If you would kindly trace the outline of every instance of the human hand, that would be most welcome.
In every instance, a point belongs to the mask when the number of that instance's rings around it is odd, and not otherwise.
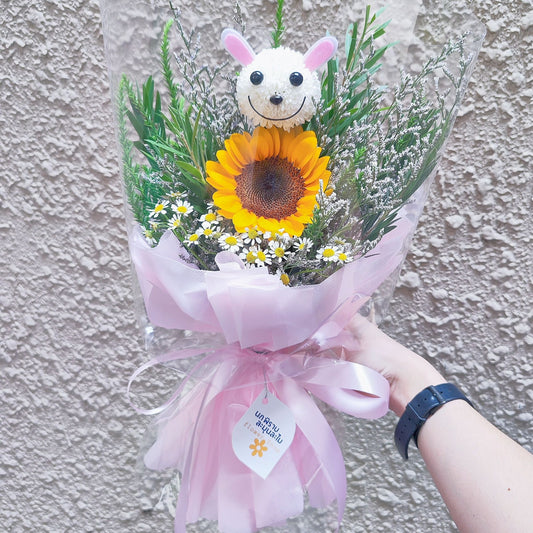
[[[412,400],[415,395],[428,386],[442,383],[446,381],[438,371],[429,363],[421,357],[392,339],[372,323],[360,315],[356,315],[345,329],[358,341],[359,346],[358,350],[345,350],[345,357],[353,362],[362,364],[375,370],[381,374],[390,382],[390,396],[389,407],[400,417],[408,402]]]

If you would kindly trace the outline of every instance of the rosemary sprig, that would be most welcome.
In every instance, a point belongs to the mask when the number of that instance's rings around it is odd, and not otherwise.
[[[275,19],[276,24],[275,28],[271,35],[272,39],[272,47],[277,48],[281,46],[281,40],[285,31],[285,28],[283,20],[283,16],[284,0],[277,0],[276,21]]]

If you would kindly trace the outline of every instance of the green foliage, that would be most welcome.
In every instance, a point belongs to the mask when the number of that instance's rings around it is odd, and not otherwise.
[[[169,32],[174,22],[171,18],[166,24],[164,28],[161,44],[161,65],[163,76],[167,86],[171,100],[169,105],[172,107],[177,107],[178,86],[174,81],[174,77],[170,63],[170,51]]]
[[[271,35],[272,37],[272,47],[277,48],[281,46],[281,40],[285,31],[285,27],[283,21],[283,16],[284,0],[277,0],[276,21],[276,26],[274,30]]]
[[[205,180],[205,165],[208,160],[213,159],[221,143],[210,128],[204,125],[208,122],[213,123],[214,105],[207,100],[212,97],[211,88],[220,70],[216,69],[214,73],[205,70],[200,73],[206,74],[208,79],[200,78],[194,70],[196,65],[188,64],[189,70],[185,75],[185,82],[189,84],[191,91],[186,99],[184,88],[176,82],[171,65],[170,42],[170,31],[176,21],[180,37],[184,39],[189,56],[194,56],[191,40],[185,33],[179,21],[171,19],[165,24],[162,35],[160,51],[161,73],[166,85],[170,101],[166,112],[162,110],[162,101],[160,93],[156,91],[153,76],[148,77],[141,87],[136,89],[124,75],[120,86],[119,99],[120,142],[123,149],[123,162],[126,193],[137,221],[148,227],[149,212],[161,197],[171,192],[187,193],[188,199],[198,212],[205,212],[208,195],[208,186]],[[134,162],[134,150],[145,158],[145,166]],[[138,138],[134,141],[129,140],[128,122]],[[201,94],[196,91],[195,82],[203,88]]]
[[[118,102],[119,126],[119,141],[122,147],[122,157],[125,193],[131,206],[134,218],[142,225],[148,225],[149,211],[157,202],[161,195],[165,193],[165,188],[153,180],[149,180],[145,177],[150,173],[150,169],[134,162],[133,149],[141,146],[140,141],[135,142],[129,141],[129,135],[127,118],[133,126],[132,118],[134,118],[139,134],[145,136],[147,131],[144,127],[144,120],[140,121],[139,114],[135,114],[127,108],[127,99],[131,102],[131,97],[134,93],[130,82],[123,76],[119,87]],[[135,109],[139,110],[141,108],[138,104]],[[146,94],[149,98],[149,89]],[[135,103],[140,104],[137,98]]]
[[[389,21],[381,23],[378,19],[383,10],[373,13],[367,6],[363,24],[355,22],[349,25],[345,41],[346,62],[341,66],[338,59],[330,60],[322,80],[322,101],[314,118],[310,122],[307,128],[315,130],[325,153],[332,158],[330,166],[335,187],[340,197],[353,199],[350,209],[351,216],[359,221],[359,241],[377,243],[378,239],[393,228],[400,209],[431,174],[437,164],[461,95],[459,89],[468,64],[463,55],[462,42],[446,45],[440,55],[429,60],[417,76],[403,76],[403,80],[390,96],[388,88],[375,84],[373,77],[381,67],[381,60],[392,44],[376,46],[376,41],[384,35]],[[458,80],[450,77],[455,90],[455,102],[447,107],[443,97],[437,93],[437,103],[427,97],[426,82],[440,69],[449,77],[445,62],[455,53],[459,53],[461,70]]]
[[[165,118],[161,110],[161,98],[159,92],[154,92],[154,82],[151,75],[143,85],[141,91],[137,90],[136,92],[132,89],[131,85],[127,85],[128,91],[128,96],[131,110],[127,110],[126,114],[139,137],[133,144],[148,160],[154,170],[160,170],[157,160],[158,154],[150,150],[149,140],[155,138],[166,139],[165,124]]]
[[[316,256],[322,246],[347,246],[354,255],[367,253],[382,236],[393,229],[400,209],[408,202],[436,167],[445,141],[452,126],[470,60],[465,58],[462,40],[445,46],[440,55],[429,60],[417,76],[402,75],[401,83],[391,90],[374,82],[387,50],[394,44],[378,45],[390,21],[380,21],[382,9],[373,14],[368,6],[363,21],[349,24],[345,39],[345,60],[331,59],[321,79],[321,101],[317,103],[317,113],[303,128],[315,131],[323,155],[329,156],[330,184],[335,190],[333,197],[321,190],[313,217],[302,235],[313,243],[307,254],[297,252],[283,268],[302,283],[319,282],[341,265],[330,261],[325,267]],[[160,67],[169,101],[166,109],[150,75],[139,89],[123,76],[118,93],[119,132],[126,194],[135,218],[157,243],[174,212],[169,211],[163,225],[156,228],[150,214],[156,204],[170,199],[185,198],[193,208],[196,223],[207,211],[212,192],[205,178],[206,162],[216,159],[216,153],[231,134],[248,130],[235,99],[235,77],[224,77],[225,64],[213,68],[198,63],[198,49],[194,31],[186,32],[180,21],[179,12],[171,6],[175,17],[163,27],[160,50]],[[218,250],[216,240],[205,248],[187,241],[187,234],[195,228],[185,223],[173,232],[202,268],[210,268],[209,263]],[[284,0],[277,0],[275,27],[271,35],[273,47],[279,47],[285,30],[283,18]],[[438,72],[444,73],[449,82],[451,93],[428,95],[427,84]],[[179,83],[174,76],[169,32],[174,28],[183,45],[173,58],[178,69]],[[459,56],[459,75],[454,77],[445,65],[454,54]],[[237,6],[236,18],[244,28],[240,11]],[[225,93],[221,88],[223,81],[229,86]]]
[[[345,40],[346,62],[341,70],[338,58],[331,59],[328,63],[326,72],[322,80],[322,102],[315,117],[310,121],[309,128],[316,131],[325,153],[334,158],[336,154],[334,138],[342,137],[349,128],[370,118],[378,110],[384,90],[379,87],[374,87],[370,82],[371,78],[381,67],[379,61],[392,44],[388,44],[377,49],[373,49],[373,42],[384,34],[389,21],[378,25],[376,21],[383,10],[371,15],[370,7],[366,7],[365,18],[361,31],[359,33],[359,23],[355,22],[349,25]]]

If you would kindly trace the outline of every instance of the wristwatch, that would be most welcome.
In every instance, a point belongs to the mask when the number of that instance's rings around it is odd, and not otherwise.
[[[412,437],[417,445],[418,433],[423,425],[429,417],[445,404],[451,401],[461,399],[472,405],[470,401],[456,386],[450,383],[445,383],[439,385],[427,387],[415,396],[412,401],[408,404],[397,425],[395,431],[395,440],[396,446],[400,454],[404,459],[408,460],[408,447]]]

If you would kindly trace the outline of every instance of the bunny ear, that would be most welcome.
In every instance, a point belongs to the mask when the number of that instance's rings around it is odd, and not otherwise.
[[[312,71],[322,66],[335,55],[338,47],[338,42],[334,37],[328,36],[317,41],[305,54],[304,59],[305,66]]]
[[[221,38],[226,50],[240,63],[244,66],[248,65],[252,62],[256,55],[251,47],[241,34],[232,29],[225,29],[222,33]]]

